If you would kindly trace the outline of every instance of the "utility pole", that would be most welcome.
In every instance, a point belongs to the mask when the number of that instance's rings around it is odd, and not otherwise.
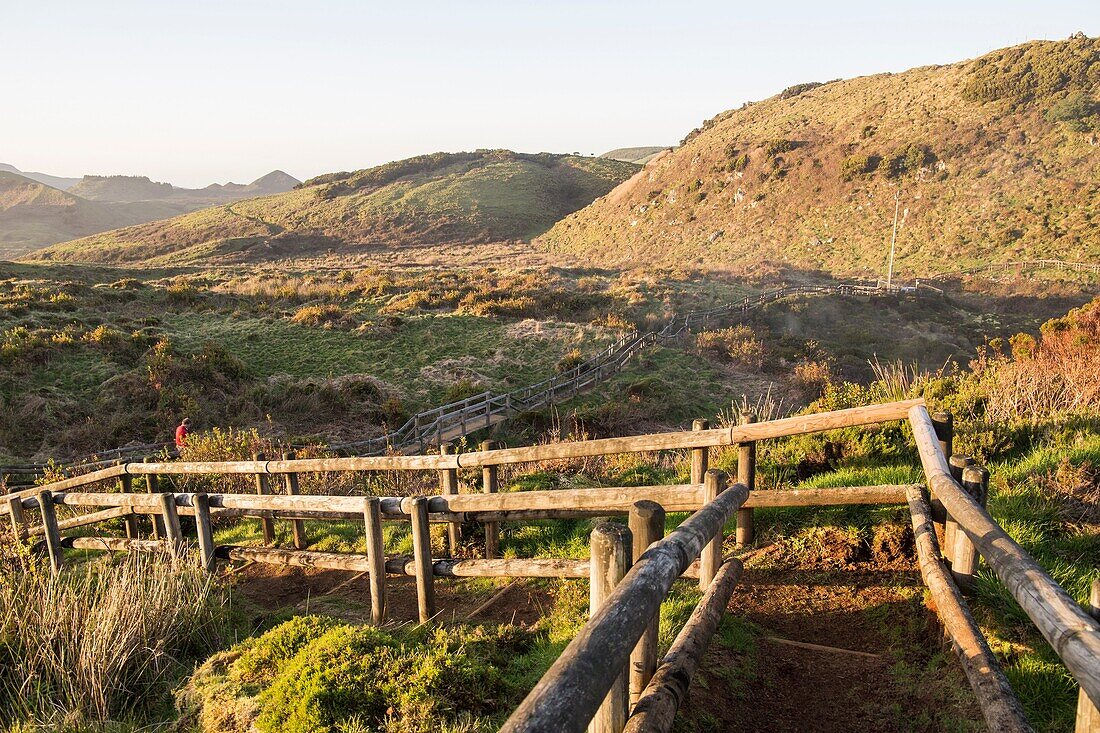
[[[896,240],[898,225],[898,220],[900,205],[900,189],[895,191],[895,209],[893,221],[893,229],[891,239],[890,251],[888,265],[887,288],[888,290],[892,288],[892,277],[894,261]]]

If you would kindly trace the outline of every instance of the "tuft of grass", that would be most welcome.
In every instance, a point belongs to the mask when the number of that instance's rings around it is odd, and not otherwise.
[[[202,657],[217,647],[228,628],[228,597],[213,579],[191,560],[159,555],[132,555],[113,565],[90,564],[52,576],[46,568],[32,564],[0,576],[0,721],[9,726],[18,723],[69,730],[126,720],[139,721],[165,704],[168,693],[189,660]]]

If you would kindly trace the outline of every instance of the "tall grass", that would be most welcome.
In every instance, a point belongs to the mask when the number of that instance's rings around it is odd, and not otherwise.
[[[31,564],[0,577],[0,725],[6,727],[21,724],[64,730],[89,729],[110,721],[137,720],[164,703],[173,681],[184,671],[182,662],[207,654],[218,646],[226,626],[228,598],[208,574],[185,560],[159,555],[134,555],[112,565],[90,564],[53,576],[40,565]]]

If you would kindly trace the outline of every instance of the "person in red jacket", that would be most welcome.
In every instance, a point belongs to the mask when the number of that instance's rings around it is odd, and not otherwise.
[[[188,435],[191,422],[189,418],[184,418],[181,423],[176,429],[175,434],[175,444],[177,449],[182,448],[186,442],[187,435]]]

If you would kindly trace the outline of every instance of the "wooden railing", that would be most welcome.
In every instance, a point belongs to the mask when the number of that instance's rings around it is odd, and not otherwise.
[[[1062,271],[1068,271],[1100,273],[1100,264],[1078,261],[1067,261],[1052,259],[1037,259],[989,263],[979,266],[936,274],[929,279],[939,281],[958,278],[978,274],[990,274],[1012,270],[1023,271],[1042,269],[1050,269]]]
[[[987,514],[981,500],[988,473],[951,455],[950,421],[931,418],[921,399],[736,426],[453,454],[367,456],[258,461],[128,463],[7,495],[0,500],[0,514],[8,514],[14,532],[44,548],[57,572],[64,566],[66,549],[185,551],[179,516],[194,516],[199,562],[212,571],[218,559],[355,570],[370,574],[373,621],[386,620],[386,574],[415,576],[420,620],[427,623],[435,617],[434,582],[438,577],[537,577],[588,578],[593,585],[591,618],[505,725],[507,731],[580,731],[590,724],[599,732],[667,730],[740,574],[740,562],[721,559],[725,525],[736,515],[740,529],[755,507],[884,503],[910,506],[920,569],[991,730],[1028,731],[1030,727],[998,663],[968,609],[964,593],[981,554],[1081,685],[1084,714],[1100,696],[1100,626]],[[738,467],[745,479],[727,488],[724,474],[707,470],[709,447],[750,446],[761,440],[908,419],[931,494],[926,498],[923,486],[880,486],[800,491],[754,491],[751,466]],[[274,493],[243,494],[143,493],[131,490],[133,476],[214,475],[297,476],[308,472],[431,471],[439,474],[445,494],[409,497],[320,496]],[[495,466],[665,449],[691,452],[691,483],[680,485],[495,493]],[[627,514],[630,528],[601,524],[593,531],[591,558],[500,558],[487,538],[485,558],[432,557],[429,523],[498,523]],[[295,536],[295,548],[215,546],[211,522],[221,516],[264,521],[361,520],[368,540],[365,554],[309,551],[307,538]],[[677,577],[697,578],[706,592],[668,657],[657,664],[653,629],[660,605]],[[385,557],[380,526],[385,521],[409,522],[413,538],[413,556]],[[482,468],[485,493],[461,494],[447,491],[447,478],[463,468]],[[63,537],[62,532],[125,517],[128,537]],[[661,540],[665,511],[695,512],[676,531]],[[137,516],[156,518],[153,540],[138,537]],[[93,492],[86,489],[104,481],[120,481],[120,492]],[[84,508],[88,513],[58,520],[57,506]],[[742,461],[755,462],[754,452],[742,450]],[[29,520],[36,509],[42,523]],[[965,467],[957,478],[951,467]]]

